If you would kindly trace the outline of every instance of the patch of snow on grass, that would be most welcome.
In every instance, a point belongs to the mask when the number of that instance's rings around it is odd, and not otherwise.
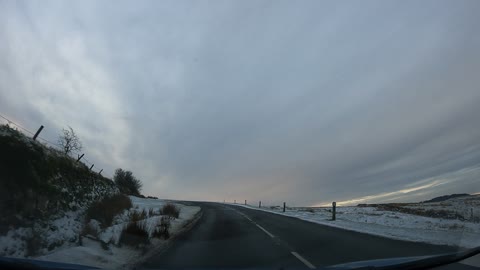
[[[143,256],[140,250],[123,245],[122,247],[117,246],[122,230],[126,227],[129,222],[129,214],[134,211],[140,212],[144,210],[148,213],[148,209],[153,209],[157,215],[155,215],[138,222],[143,222],[147,231],[151,235],[162,216],[158,215],[162,207],[169,202],[156,199],[145,199],[131,196],[133,207],[129,210],[117,216],[114,220],[114,224],[102,231],[99,235],[99,241],[90,239],[85,237],[82,238],[82,246],[72,246],[61,249],[49,254],[37,258],[37,259],[58,262],[73,263],[111,269],[123,268],[128,266]],[[170,235],[175,235],[190,220],[200,211],[200,207],[194,206],[186,206],[178,203],[174,203],[180,210],[179,218],[171,220]],[[152,243],[155,245],[161,245],[166,240],[153,239]],[[101,243],[101,241],[112,244],[107,244]]]

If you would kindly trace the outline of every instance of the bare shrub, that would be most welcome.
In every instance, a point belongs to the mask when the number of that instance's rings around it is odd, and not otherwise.
[[[166,215],[170,217],[177,218],[179,217],[180,209],[173,204],[171,203],[167,203],[162,207],[161,212],[162,215]]]
[[[81,151],[82,147],[82,145],[78,137],[72,128],[69,125],[68,129],[62,129],[63,134],[59,136],[58,142],[61,146],[62,147],[62,151],[67,155],[73,152],[77,152]]]

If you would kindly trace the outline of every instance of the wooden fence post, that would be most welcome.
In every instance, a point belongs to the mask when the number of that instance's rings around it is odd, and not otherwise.
[[[284,202],[283,205],[283,212],[285,212],[286,208],[286,202]]]
[[[245,205],[247,205],[247,200],[245,200]]]
[[[42,124],[39,129],[37,131],[33,137],[33,140],[37,140],[36,139],[42,130],[43,130],[44,126]]]
[[[261,201],[259,201],[259,208],[261,208]]]
[[[94,166],[94,164],[92,164],[90,168],[91,171]]]
[[[83,158],[84,154],[80,155],[79,154],[76,162],[78,162],[82,159],[80,158]]]
[[[336,202],[332,202],[332,220],[335,221],[336,219]]]

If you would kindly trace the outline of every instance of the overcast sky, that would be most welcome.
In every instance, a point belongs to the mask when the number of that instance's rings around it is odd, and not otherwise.
[[[261,200],[266,204],[320,205],[328,202],[360,203],[421,200],[444,194],[480,192],[480,162],[480,1],[222,1],[0,1],[0,114],[34,131],[43,123],[42,138],[55,141],[62,127],[71,126],[83,141],[86,158],[111,176],[117,166],[131,171],[144,182],[143,193],[167,198],[201,200]]]

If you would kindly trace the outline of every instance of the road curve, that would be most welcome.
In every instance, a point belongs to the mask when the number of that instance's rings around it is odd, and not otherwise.
[[[189,231],[177,238],[171,247],[147,260],[140,268],[149,269],[206,268],[281,268],[311,268],[355,261],[397,257],[428,255],[456,251],[451,247],[394,240],[320,225],[298,219],[256,210],[235,206],[216,203],[199,203],[194,203],[202,208],[203,215],[196,225]]]

